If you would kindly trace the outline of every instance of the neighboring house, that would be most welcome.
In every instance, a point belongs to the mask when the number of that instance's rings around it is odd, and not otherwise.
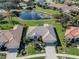
[[[25,2],[29,2],[31,0],[22,0]]]
[[[65,39],[66,43],[70,44],[70,43],[74,45],[79,45],[79,27],[74,27],[70,26],[72,27],[67,28],[65,34]]]
[[[57,41],[56,35],[54,29],[55,28],[51,25],[49,24],[45,24],[41,26],[30,26],[27,31],[26,38],[36,40],[40,38],[41,36],[43,41],[43,42],[48,43],[56,43]]]
[[[42,3],[46,1],[45,0],[35,0],[35,2],[40,3],[38,2]]]
[[[4,46],[7,47],[8,50],[14,51],[18,49],[20,44],[22,34],[23,28],[23,26],[21,25],[16,25],[13,29],[7,30],[0,30],[0,48],[2,45],[6,45]]]
[[[6,9],[7,10],[12,9],[16,9],[18,4],[14,2],[5,2],[1,3],[0,1],[0,9]]]
[[[53,3],[51,2],[58,3],[62,3],[66,0],[46,0],[47,3]]]
[[[34,1],[40,5],[44,6],[48,6],[46,4],[46,0],[36,0]]]
[[[74,5],[70,6],[64,4],[60,4],[52,3],[50,4],[49,5],[49,6],[51,9],[54,8],[61,10],[65,13],[70,13],[72,11],[79,11],[79,7]]]
[[[27,8],[27,4],[25,2],[21,2],[20,1],[19,6],[23,8],[21,9],[26,9]]]
[[[27,0],[22,2],[21,1],[18,5],[23,9],[32,8],[34,7],[34,2],[32,1]]]
[[[79,5],[79,0],[65,0],[66,5],[68,3],[76,4],[77,2]]]

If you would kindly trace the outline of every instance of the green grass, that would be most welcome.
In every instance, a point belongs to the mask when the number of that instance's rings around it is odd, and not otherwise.
[[[71,47],[70,48],[66,48],[67,55],[68,54],[78,55],[79,57],[79,49]]]
[[[39,57],[37,58],[30,58],[33,59],[45,59],[45,57]]]
[[[0,54],[0,59],[6,59],[6,55]]]
[[[27,50],[26,48],[27,54],[27,55],[31,55],[36,54],[45,53],[45,50],[36,50],[33,45],[33,43],[30,43],[27,47],[26,45]]]
[[[47,14],[54,15],[63,14],[58,10],[48,9],[44,9],[40,7],[36,6],[36,10],[42,12],[46,12]]]

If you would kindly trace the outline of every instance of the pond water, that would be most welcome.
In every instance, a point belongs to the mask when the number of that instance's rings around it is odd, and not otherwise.
[[[40,12],[35,11],[35,10],[30,11],[32,12],[20,12],[19,15],[20,18],[26,20],[35,20],[46,19],[50,18],[50,16]]]

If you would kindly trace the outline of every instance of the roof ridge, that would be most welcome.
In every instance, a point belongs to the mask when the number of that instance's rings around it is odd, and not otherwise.
[[[47,36],[49,33],[49,31],[44,34],[46,35],[43,35],[43,38]]]
[[[6,37],[9,41],[8,37],[3,33],[1,32],[0,31],[1,35],[5,36],[5,39]]]
[[[74,29],[64,36],[66,36],[70,34],[73,36],[72,32],[76,29],[78,28],[76,28]]]
[[[37,26],[34,26],[33,28],[28,34],[32,32],[36,27],[37,29]]]
[[[51,33],[49,29],[46,27],[48,31],[45,35],[42,36],[45,37],[49,34],[53,36],[54,37]],[[55,38],[56,38],[56,37],[55,36]]]

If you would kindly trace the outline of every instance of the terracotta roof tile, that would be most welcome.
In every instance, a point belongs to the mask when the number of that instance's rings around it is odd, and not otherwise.
[[[79,27],[70,27],[68,28],[67,28],[65,33],[65,37],[74,38],[79,37]]]

